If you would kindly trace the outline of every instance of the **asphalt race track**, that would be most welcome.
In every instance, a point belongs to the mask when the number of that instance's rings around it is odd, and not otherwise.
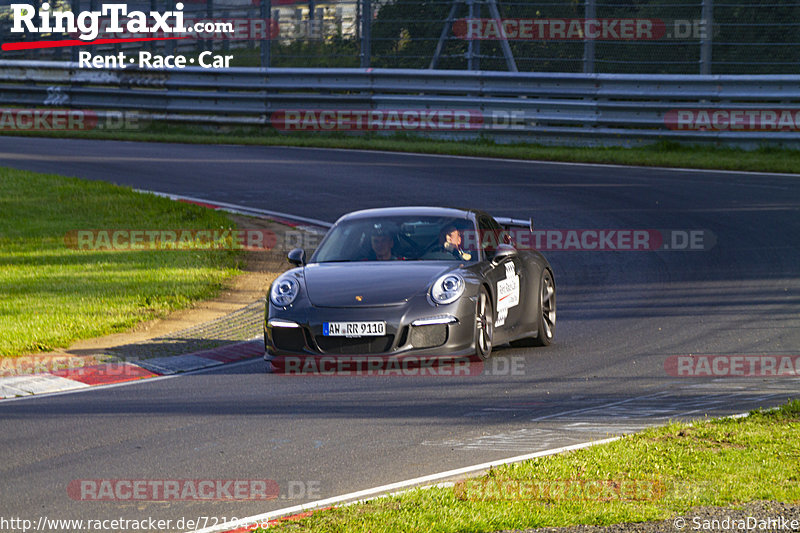
[[[469,377],[294,377],[266,374],[260,359],[207,372],[122,386],[0,403],[0,473],[3,515],[37,518],[144,518],[241,517],[436,472],[631,431],[673,419],[731,414],[780,404],[800,393],[798,377],[674,377],[665,370],[670,357],[686,355],[800,355],[800,176],[789,176],[541,163],[310,149],[185,145],[0,137],[0,165],[99,180],[334,221],[341,214],[359,208],[409,204],[474,206],[498,215],[533,216],[538,229],[615,229],[703,230],[705,249],[692,251],[548,251],[559,291],[556,342],[547,349],[497,349],[485,375]],[[274,479],[282,490],[280,499],[263,502],[92,502],[71,500],[66,488],[73,479],[235,479]]]

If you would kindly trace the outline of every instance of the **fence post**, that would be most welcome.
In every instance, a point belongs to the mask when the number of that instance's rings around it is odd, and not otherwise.
[[[371,0],[361,0],[361,30],[360,63],[361,68],[369,68],[371,61],[371,31],[372,17]]]
[[[584,35],[584,42],[583,73],[595,73],[595,39],[587,37],[589,36]],[[585,19],[596,19],[596,5],[595,0],[585,0]]]
[[[316,38],[315,23],[315,11],[316,9],[315,0],[308,0],[308,25],[307,34],[306,38],[310,40]]]
[[[155,54],[158,49],[158,47],[159,41],[152,41],[149,46],[149,50],[153,53]],[[154,12],[158,10],[157,0],[150,0],[150,12]]]
[[[502,38],[500,42],[503,53],[506,60],[507,67],[510,72],[518,72],[517,66],[513,56],[505,30],[503,29],[502,34]],[[494,0],[488,0],[489,13],[491,17],[499,21],[502,20],[497,4]]]
[[[71,8],[76,18],[81,11],[81,0],[71,0]],[[79,58],[79,47],[76,46],[71,48],[71,60],[74,62],[78,62]]]
[[[206,16],[209,21],[214,21],[214,0],[207,0],[206,9]],[[203,40],[203,49],[207,51],[212,50],[213,46],[213,34],[207,39]]]
[[[700,74],[711,75],[712,65],[712,53],[713,13],[713,0],[703,0],[702,10],[703,30],[700,42]]]
[[[473,60],[474,70],[481,70],[481,40],[477,39],[478,40],[469,40],[473,45]],[[474,2],[474,12],[473,14],[476,19],[480,19],[482,17],[481,2],[482,1],[476,0]]]
[[[428,69],[435,69],[437,65],[442,51],[453,23],[455,14],[461,0],[452,0],[451,8],[443,26],[435,51]],[[467,38],[468,39],[472,38],[468,31]]]
[[[469,39],[467,47],[467,69],[471,71],[480,69],[480,61],[478,56],[479,50],[479,41],[476,39]],[[466,0],[468,8],[468,20],[472,20],[476,18],[476,10],[479,14],[479,8],[476,4],[476,0]]]
[[[165,44],[164,48],[167,55],[174,55],[176,48],[176,40],[166,40],[168,41],[163,41]],[[173,11],[176,3],[175,0],[164,0],[164,11]]]
[[[260,46],[260,64],[262,68],[269,68],[271,60],[271,39],[273,38],[272,31],[273,25],[271,16],[271,0],[261,0],[259,3],[259,15],[261,19],[266,21],[267,26],[265,30],[265,36],[261,39]]]

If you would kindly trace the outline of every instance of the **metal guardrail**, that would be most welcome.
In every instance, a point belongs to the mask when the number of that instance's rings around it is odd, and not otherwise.
[[[5,107],[52,108],[135,112],[144,120],[196,123],[270,125],[288,109],[319,114],[322,110],[370,112],[403,112],[459,112],[468,117],[460,128],[387,127],[386,131],[443,132],[449,135],[486,135],[500,139],[565,138],[617,143],[638,140],[673,139],[677,140],[763,143],[794,143],[800,140],[800,76],[566,74],[382,69],[271,69],[249,68],[207,69],[196,67],[162,70],[127,68],[80,69],[76,63],[0,61],[0,105]]]

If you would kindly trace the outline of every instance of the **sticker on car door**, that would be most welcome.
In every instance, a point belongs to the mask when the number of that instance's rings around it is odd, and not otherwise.
[[[520,288],[519,276],[516,272],[514,263],[510,261],[505,264],[506,278],[498,281],[496,293],[497,295],[497,319],[495,323],[495,327],[503,326],[507,317],[509,309],[519,304],[519,286]]]

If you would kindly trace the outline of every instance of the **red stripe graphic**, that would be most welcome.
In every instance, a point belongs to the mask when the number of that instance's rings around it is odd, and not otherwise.
[[[184,39],[188,37],[154,37],[150,38],[137,38],[115,39],[97,39],[93,41],[71,40],[49,41],[2,43],[2,51],[26,50],[47,48],[66,47],[102,44],[112,44],[134,42],[142,42],[162,40],[169,40]]]

